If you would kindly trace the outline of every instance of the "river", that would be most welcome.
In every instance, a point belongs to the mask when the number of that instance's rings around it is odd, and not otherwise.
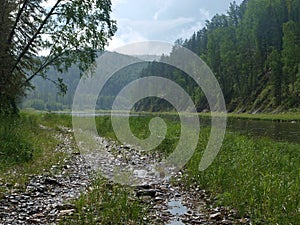
[[[277,141],[287,142],[292,143],[296,143],[300,144],[300,123],[293,122],[278,122],[258,120],[233,119],[229,119],[228,122],[227,129],[237,131],[242,134],[248,134],[255,137],[267,137]]]
[[[227,125],[228,130],[255,137],[266,137],[278,141],[300,144],[300,122],[282,122],[276,121],[254,120],[248,119],[228,118]],[[202,127],[209,126],[211,121],[206,117],[200,117],[200,123]],[[87,113],[79,114],[74,115],[81,116],[107,116],[111,114],[104,112],[106,113],[91,114]],[[114,116],[127,116],[127,114],[121,113],[114,113]],[[167,118],[172,119],[178,118],[177,116],[171,115],[166,115]],[[147,114],[136,114],[134,113],[129,116],[144,116]]]

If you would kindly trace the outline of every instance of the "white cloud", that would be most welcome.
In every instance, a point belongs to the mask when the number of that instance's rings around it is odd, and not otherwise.
[[[129,43],[138,42],[148,40],[165,41],[171,43],[180,38],[189,38],[195,32],[201,29],[205,26],[205,21],[210,19],[216,13],[224,13],[231,0],[225,0],[221,1],[217,0],[188,0],[179,4],[178,0],[112,0],[113,8],[113,18],[117,20],[118,31],[113,39],[110,43],[109,49],[113,49]],[[243,0],[237,0],[238,3]]]
[[[156,34],[160,33],[163,34],[163,32],[168,32],[168,31],[180,26],[188,24],[192,22],[194,22],[194,18],[188,18],[180,17],[180,18],[164,20],[158,20],[152,21],[154,20],[135,21],[131,21],[130,23],[133,28],[133,29],[137,29],[146,34]]]
[[[185,26],[194,22],[196,20],[193,18],[185,18],[180,18],[164,20],[146,20],[138,21],[127,19],[121,19],[118,21],[119,29],[107,48],[109,50],[114,49],[126,44],[131,43],[144,41],[149,40],[164,41],[173,42],[176,38],[180,38],[176,34]]]
[[[121,4],[123,4],[127,2],[126,0],[111,0],[112,5],[115,6]]]
[[[156,55],[156,56],[164,54],[168,54],[171,52],[172,48],[173,45],[169,43],[159,41],[146,41],[142,42],[137,42],[128,44],[117,49],[116,48],[116,52],[123,54],[135,56],[138,55]]]
[[[172,5],[173,1],[171,0],[157,0],[156,3],[156,4],[158,8],[158,9],[155,13],[153,18],[154,20],[158,20],[159,19],[159,15],[164,12],[168,10],[168,8]]]
[[[190,23],[190,25],[189,27],[185,27],[180,31],[178,32],[177,39],[181,38],[184,39],[190,38],[193,33],[198,31],[202,29],[205,25],[205,21],[210,19],[211,18],[210,13],[208,10],[201,8],[200,10],[199,8],[200,16],[198,16],[202,19],[198,20],[194,19],[194,23]]]
[[[111,0],[111,4],[112,2],[111,6],[113,11],[117,10],[120,5],[128,3],[127,2],[127,0]]]
[[[148,40],[144,36],[139,33],[138,32],[131,29],[125,33],[119,34],[121,35],[117,35],[109,42],[109,46],[106,49],[110,51],[114,51],[117,48],[121,47],[130,43],[140,42]]]
[[[211,16],[209,10],[202,8],[200,8],[199,11],[202,19],[203,19],[207,20],[211,18]]]

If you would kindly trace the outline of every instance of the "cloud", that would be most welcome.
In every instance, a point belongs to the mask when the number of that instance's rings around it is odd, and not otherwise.
[[[211,18],[210,11],[206,9],[202,8],[200,8],[199,11],[201,16],[199,16],[203,19],[207,20]]]
[[[126,0],[111,0],[112,5],[115,6],[121,4],[123,4],[127,2]]]
[[[109,50],[119,47],[128,43],[138,42],[142,41],[151,40],[161,41],[174,42],[174,40],[178,38],[178,32],[196,20],[193,18],[188,18],[180,17],[180,18],[165,20],[141,20],[122,19],[118,20],[119,29],[107,48]]]
[[[193,18],[188,18],[180,17],[175,19],[161,20],[154,20],[134,21],[130,21],[130,23],[133,28],[133,29],[137,29],[143,33],[149,35],[154,34],[158,35],[159,33],[162,34],[171,30],[187,24],[189,24],[195,21],[195,19]]]
[[[116,49],[116,52],[123,54],[135,56],[138,55],[156,55],[156,56],[164,54],[168,54],[171,52],[172,48],[172,44],[163,42],[153,41],[146,41],[142,42],[137,42],[125,45],[120,48]],[[154,59],[156,58],[155,56]]]
[[[195,32],[201,29],[205,26],[205,21],[211,19],[212,16],[217,13],[225,13],[229,5],[232,0],[188,0],[180,3],[178,0],[155,0],[151,1],[147,0],[112,0],[113,6],[113,18],[117,20],[118,31],[117,31],[116,35],[110,43],[110,49],[129,43],[136,41],[150,40],[165,41],[171,43],[180,38],[188,38]],[[241,2],[243,0],[237,0],[237,2]]]
[[[163,13],[168,10],[168,8],[172,5],[173,1],[171,0],[157,0],[156,3],[156,4],[158,8],[158,9],[155,13],[153,17],[154,20],[158,20],[159,19],[159,15],[162,13]]]
[[[130,43],[140,42],[145,41],[148,39],[145,37],[140,33],[131,29],[128,30],[128,31],[115,36],[109,43],[109,45],[106,50],[113,51],[117,48],[121,47]]]
[[[57,0],[44,0],[46,1],[42,1],[41,6],[46,8],[50,8],[55,5],[55,2],[56,4]]]

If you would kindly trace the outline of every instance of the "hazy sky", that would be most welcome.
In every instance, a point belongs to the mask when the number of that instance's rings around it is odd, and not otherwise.
[[[164,41],[172,43],[179,38],[187,38],[200,29],[205,25],[205,20],[210,19],[217,13],[221,14],[226,12],[230,3],[234,0],[112,0],[112,6],[113,12],[112,17],[117,20],[118,30],[110,45],[107,49],[111,50],[129,43],[149,40],[154,41]],[[236,4],[240,4],[243,0],[236,0]]]

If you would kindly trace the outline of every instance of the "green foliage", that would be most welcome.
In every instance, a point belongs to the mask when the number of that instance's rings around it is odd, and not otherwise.
[[[41,174],[55,164],[64,160],[67,155],[59,151],[54,151],[59,141],[54,137],[59,132],[65,132],[58,128],[61,126],[71,126],[71,116],[61,115],[40,114],[25,112],[21,111],[19,117],[1,117],[0,124],[0,176],[3,182],[12,186],[16,184],[22,188],[27,182],[30,175],[35,174]],[[0,198],[7,190],[2,187],[0,190]]]
[[[296,88],[298,68],[300,61],[300,20],[299,16],[300,4],[299,0],[288,1],[278,0],[271,1],[267,0],[245,0],[239,6],[235,3],[231,4],[227,13],[221,15],[217,14],[211,20],[206,22],[206,27],[199,31],[194,33],[189,39],[176,41],[176,43],[191,50],[202,58],[212,70],[219,82],[223,92],[227,106],[229,111],[249,112],[266,111],[274,110],[278,108],[285,109],[299,106],[298,88]],[[167,78],[169,78],[181,85],[190,95],[195,102],[198,112],[209,108],[203,93],[199,94],[198,87],[192,84],[189,80],[173,74],[176,70],[157,63],[152,63],[147,70],[143,71],[142,75],[148,75],[162,74]],[[144,102],[144,106],[139,107],[150,110],[154,108],[151,104],[158,105],[157,101]],[[268,96],[262,101],[256,101],[260,96],[264,96],[269,89],[272,86],[272,94]],[[163,61],[167,61],[168,57],[175,61],[176,59],[172,58],[174,51],[178,50],[178,45],[169,56],[163,56]],[[170,110],[166,105],[160,106],[160,110],[165,111]]]
[[[46,80],[42,77],[37,77],[31,82],[35,87],[33,91],[29,92],[26,97],[23,101],[21,105],[22,108],[33,108],[39,110],[33,102],[37,99],[42,100],[45,105],[45,110],[50,110],[52,111],[66,109],[71,109],[75,92],[81,78],[80,73],[80,68],[76,65],[74,65],[69,68],[69,71],[59,74],[53,67],[49,68],[48,72],[46,73],[48,80]],[[96,109],[105,110],[109,110],[112,108],[112,104],[120,90],[132,81],[140,77],[141,70],[147,66],[147,63],[138,63],[122,69],[114,74],[106,83],[102,89],[96,104]],[[65,94],[61,94],[58,90],[56,85],[50,80],[55,80],[59,79],[63,79],[64,84],[68,87]],[[114,55],[114,60],[130,60],[136,58],[115,53],[110,53]],[[83,96],[83,100],[86,96]]]
[[[37,110],[45,110],[45,104],[43,100],[39,99],[31,99],[27,101],[25,105],[24,103],[24,107],[27,108],[33,108]]]
[[[10,0],[1,0],[0,21],[0,42],[6,44],[1,44],[0,49],[1,62],[0,69],[1,76],[0,83],[1,90],[0,97],[0,112],[5,113],[11,112],[15,114],[16,108],[16,102],[25,95],[26,90],[32,88],[31,82],[34,77],[41,76],[48,80],[47,71],[50,66],[59,72],[63,72],[68,71],[72,64],[77,64],[81,71],[86,70],[95,59],[98,51],[103,51],[105,46],[116,31],[116,22],[110,18],[111,8],[111,1],[93,0],[75,0],[71,1],[61,0],[57,0],[52,2],[49,7],[43,5],[48,1],[44,0],[38,1],[32,0],[11,2]],[[51,81],[63,92],[66,92],[66,87],[60,78]],[[41,51],[45,52],[44,56],[38,56]]]
[[[299,188],[299,170],[300,166],[299,157],[299,145],[295,145],[286,143],[274,143],[274,141],[259,138],[255,139],[239,135],[235,133],[227,132],[222,148],[218,156],[210,167],[205,172],[198,172],[198,164],[204,149],[203,144],[200,144],[195,155],[187,166],[187,170],[189,174],[189,182],[197,181],[201,187],[208,189],[218,196],[219,204],[225,204],[237,208],[242,215],[250,215],[254,224],[297,224],[300,218],[298,212],[300,199]],[[207,129],[201,136],[202,143],[207,139]]]
[[[286,94],[288,95],[291,93],[294,97],[298,91],[295,87],[295,84],[297,81],[298,65],[300,61],[300,38],[299,40],[300,34],[300,21],[298,20],[297,22],[293,21],[289,21],[283,25],[283,30],[284,34],[283,41],[283,61],[284,65],[283,70],[285,74],[285,80],[286,88]],[[290,84],[291,88],[289,86]]]
[[[276,105],[280,105],[281,104],[282,94],[282,69],[281,56],[277,50],[273,50],[270,55],[269,61],[270,59],[271,63],[270,61],[271,75],[271,80],[273,87],[273,94],[276,100]]]
[[[143,220],[143,216],[145,213],[145,206],[139,203],[137,199],[133,199],[133,192],[132,188],[126,187],[122,187],[116,184],[112,184],[108,181],[101,178],[98,178],[92,186],[94,188],[86,194],[81,195],[79,199],[75,201],[76,208],[76,212],[74,215],[64,218],[60,224],[89,224],[93,225],[100,224],[145,224]]]
[[[0,120],[0,164],[0,168],[4,166],[27,162],[32,159],[34,148],[33,144],[31,142],[28,133],[24,130],[29,128],[32,124],[35,125],[34,121],[27,121],[20,118],[12,117],[13,118],[1,117]]]
[[[63,109],[63,107],[61,103],[56,103],[58,102],[50,101],[52,102],[48,102],[46,105],[46,109],[49,111],[58,111]]]
[[[200,186],[213,194],[213,196],[217,196],[217,205],[227,206],[236,208],[242,216],[250,216],[252,220],[253,224],[297,224],[300,219],[299,211],[300,194],[299,189],[300,183],[299,174],[300,170],[299,151],[299,145],[286,143],[275,142],[271,140],[259,137],[255,138],[227,131],[221,150],[211,166],[203,172],[199,172],[199,163],[206,147],[210,132],[210,127],[203,127],[201,131],[197,148],[192,158],[186,166],[184,172],[188,174],[185,178],[186,184],[197,182]],[[176,145],[176,140],[180,135],[180,125],[177,117],[172,115],[168,116],[164,116],[168,129],[166,138],[163,142],[156,150],[166,154],[167,155],[171,153]],[[131,130],[140,138],[145,138],[149,136],[148,123],[152,117],[130,117]],[[276,120],[299,119],[299,114],[265,115],[251,115],[230,115],[230,117],[240,116],[243,118]],[[110,121],[108,117],[99,117],[96,122],[102,125],[98,127],[103,135],[110,134],[111,130]]]

